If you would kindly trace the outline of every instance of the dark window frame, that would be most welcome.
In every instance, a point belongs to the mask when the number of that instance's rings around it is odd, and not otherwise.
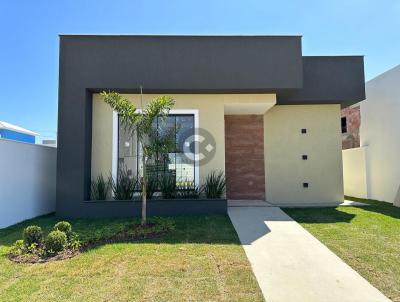
[[[344,116],[342,117],[341,118],[341,133],[348,133],[348,129],[347,118],[348,117]]]

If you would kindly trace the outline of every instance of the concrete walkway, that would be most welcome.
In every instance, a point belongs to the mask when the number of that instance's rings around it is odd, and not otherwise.
[[[364,203],[355,201],[345,200],[344,201],[340,203],[320,204],[300,204],[292,205],[294,204],[289,204],[285,207],[292,208],[296,207],[300,208],[307,207],[307,208],[312,207],[326,207],[349,206],[369,206],[369,204]],[[269,202],[261,200],[228,200],[228,206],[231,207],[260,207],[271,206],[275,207],[278,205],[275,205]]]
[[[229,207],[228,213],[240,239],[265,298],[267,302],[311,302],[315,301],[332,302],[369,302],[391,301],[381,293],[308,232],[277,207]]]

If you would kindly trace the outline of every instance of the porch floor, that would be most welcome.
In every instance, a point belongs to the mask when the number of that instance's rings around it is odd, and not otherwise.
[[[228,200],[228,207],[267,207],[274,206],[274,205],[266,201],[260,200]]]

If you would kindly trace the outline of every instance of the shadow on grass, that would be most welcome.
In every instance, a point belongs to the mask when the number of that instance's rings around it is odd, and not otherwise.
[[[392,217],[398,219],[400,219],[400,208],[394,206],[390,203],[389,203],[382,201],[366,199],[359,198],[347,196],[345,196],[345,199],[364,203],[369,204],[369,206],[367,206],[359,207],[363,209],[363,210],[377,213]]]
[[[212,215],[208,216],[182,216],[172,217],[175,223],[175,229],[158,237],[129,242],[136,243],[159,243],[173,244],[196,243],[219,244],[231,244],[240,245],[240,242],[234,229],[227,215]],[[122,218],[120,219],[74,219],[68,220],[72,225],[74,231],[78,234],[80,239],[84,244],[90,241],[94,241],[109,237],[125,229],[134,222],[138,223],[139,219]],[[59,221],[54,214],[51,214],[22,222],[4,229],[0,229],[0,246],[10,247],[16,240],[21,239],[23,230],[26,226],[34,224],[40,226],[46,234],[52,229],[55,223]],[[109,244],[120,243],[118,242],[103,242],[95,248]],[[120,241],[123,243],[128,241]]]
[[[315,223],[319,224],[322,223],[349,223],[357,215],[348,213],[341,211],[337,208],[332,208],[328,207],[326,208],[283,208],[282,210],[296,221],[300,223],[308,223],[310,224]]]

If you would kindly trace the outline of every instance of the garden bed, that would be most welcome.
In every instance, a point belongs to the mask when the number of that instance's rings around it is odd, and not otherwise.
[[[55,254],[32,252],[27,248],[24,248],[25,252],[16,252],[18,249],[11,250],[7,257],[12,261],[19,263],[43,263],[51,261],[62,260],[68,259],[76,256],[81,253],[106,244],[112,243],[135,242],[146,239],[159,237],[174,229],[174,224],[172,220],[168,219],[153,219],[144,226],[138,223],[129,225],[123,230],[112,235],[97,239],[89,240],[82,244],[76,247],[67,247],[62,251]]]

